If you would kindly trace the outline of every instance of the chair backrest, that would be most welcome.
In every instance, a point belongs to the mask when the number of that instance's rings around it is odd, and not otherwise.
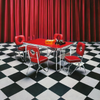
[[[76,53],[80,55],[81,56],[83,56],[85,49],[85,44],[81,42],[78,42],[76,49]]]
[[[60,34],[55,33],[54,36],[55,41],[56,39],[61,40],[63,40],[63,36],[64,35]]]
[[[29,45],[27,46],[27,50],[29,54],[30,58],[35,58],[36,60],[38,56],[39,59],[40,55],[39,48],[35,46]]]
[[[25,39],[24,35],[17,35],[19,36],[15,36],[15,41],[16,45],[22,45],[25,40]]]

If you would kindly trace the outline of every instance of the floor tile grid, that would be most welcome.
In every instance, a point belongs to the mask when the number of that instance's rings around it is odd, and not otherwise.
[[[55,59],[53,58],[53,54],[51,54],[51,56],[49,60],[50,70],[48,73],[45,73],[45,72],[41,70],[38,74],[38,78],[36,79],[34,78],[35,72],[37,65],[34,66],[33,64],[32,68],[29,71],[29,76],[26,76],[26,73],[28,62],[25,63],[20,60],[22,59],[15,59],[14,51],[16,46],[15,43],[0,43],[0,67],[0,88],[1,92],[0,93],[2,95],[2,99],[4,99],[8,98],[12,100],[16,98],[18,100],[22,99],[21,95],[27,94],[27,96],[29,99],[29,100],[33,99],[44,100],[48,98],[48,99],[52,99],[51,96],[52,94],[53,99],[58,100],[63,99],[61,100],[66,100],[66,98],[69,98],[69,100],[75,100],[75,98],[83,100],[88,98],[91,99],[99,100],[99,96],[98,94],[100,91],[100,86],[99,88],[100,80],[100,72],[99,74],[100,66],[100,61],[99,63],[100,58],[99,53],[100,55],[100,46],[98,42],[94,42],[88,43],[90,42],[83,42],[86,44],[86,48],[85,53],[83,57],[83,64],[85,65],[87,73],[84,76],[83,68],[79,69],[76,71],[70,76],[68,76],[62,69],[60,72],[56,72],[55,69]],[[45,52],[41,53],[42,55],[46,55],[45,49],[40,49],[40,50]],[[73,50],[74,52],[76,47],[75,45],[71,48],[75,49]],[[89,89],[87,91],[86,93],[84,87],[85,88]],[[71,92],[73,95],[73,97],[70,97]],[[43,67],[47,66],[45,65],[47,64],[43,64]],[[11,88],[12,92],[9,93],[9,92]],[[47,85],[44,84],[46,84],[45,82],[47,81]],[[5,82],[8,83],[4,85]],[[91,84],[91,82],[93,83],[94,81],[94,84]],[[72,54],[75,55],[76,55],[76,53]],[[68,50],[66,49],[66,51],[70,51]],[[64,66],[67,66],[67,62],[66,65]],[[38,91],[35,90],[39,89],[38,90]],[[78,97],[76,96],[77,94],[78,96]],[[16,97],[20,96],[19,97],[19,98]],[[14,87],[14,91],[13,89]]]

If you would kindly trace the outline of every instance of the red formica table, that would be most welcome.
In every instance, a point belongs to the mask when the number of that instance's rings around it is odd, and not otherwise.
[[[54,44],[50,45],[45,44],[45,40],[47,39],[36,39],[32,40],[23,42],[27,45],[41,46],[44,47],[51,48],[52,51],[52,49],[56,51],[56,72],[57,70],[57,52],[60,51],[60,70],[61,68],[61,50],[67,48],[73,44],[73,42],[65,42],[65,44],[61,45]]]

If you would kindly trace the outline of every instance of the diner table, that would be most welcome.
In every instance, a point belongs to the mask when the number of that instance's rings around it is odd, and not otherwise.
[[[51,45],[52,44],[45,44],[45,40],[46,40],[48,39],[44,39],[38,38],[40,39],[29,40],[31,41],[26,41],[23,43],[27,46],[28,45],[39,46],[37,47],[47,48],[47,55],[48,53],[48,49],[55,50],[56,54],[56,72],[57,70],[57,54],[60,50],[60,70],[61,68],[61,50],[64,49],[68,48],[69,47],[74,43],[72,42],[65,42],[65,44],[61,45],[55,44],[55,43]],[[71,50],[70,49],[70,51],[71,51]]]

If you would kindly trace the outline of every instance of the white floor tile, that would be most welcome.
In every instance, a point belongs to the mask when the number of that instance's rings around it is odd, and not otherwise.
[[[71,88],[77,84],[78,82],[78,81],[74,79],[69,77],[66,77],[59,82]]]
[[[92,57],[94,56],[87,55],[83,55],[83,58],[90,59],[94,58]]]
[[[18,81],[17,82],[18,85],[25,89],[26,88],[36,83],[34,80],[28,77],[26,77]]]
[[[12,80],[7,77],[0,79],[0,89],[1,89],[15,82],[12,81]]]
[[[45,91],[36,97],[38,100],[58,100],[59,96],[52,92],[53,91],[47,90]]]
[[[3,100],[7,98],[7,97],[0,89],[0,100]]]
[[[91,90],[93,91],[87,96],[94,100],[100,100],[100,90],[96,89]]]
[[[95,56],[96,58],[100,58],[100,54]]]
[[[8,68],[10,69],[3,70],[2,73],[3,73],[7,76],[11,75],[18,72],[19,71],[14,68]]]
[[[47,77],[43,79],[38,82],[39,83],[43,85],[44,87],[49,88],[55,84],[57,83],[57,81],[49,77]]]
[[[15,49],[17,47],[10,46],[5,48],[9,49]]]
[[[97,53],[96,54],[100,53],[100,51],[93,50],[89,52],[93,53]]]
[[[0,59],[5,59],[10,57],[11,56],[5,55],[0,55]]]
[[[99,81],[90,77],[86,76],[79,82],[81,82],[90,86],[95,87]]]
[[[96,48],[94,47],[85,47],[88,49],[92,49],[92,50]]]
[[[56,71],[52,69],[49,69],[49,71],[47,72],[42,69],[43,70],[38,71],[47,76],[48,76],[54,73]],[[47,71],[47,68],[45,68],[46,69]]]
[[[96,67],[99,63],[95,61],[90,60],[85,63]]]
[[[14,60],[16,61],[12,61],[8,63],[9,65],[13,67],[23,63],[19,62],[21,61]]]
[[[83,100],[87,97],[86,96],[76,91],[71,89],[71,90],[67,92],[67,93],[62,96],[65,100]]]
[[[100,74],[100,68],[97,68],[97,67],[92,70],[92,71],[96,73]]]
[[[26,91],[24,90],[21,91],[10,97],[10,100],[30,100],[34,98],[33,96]]]
[[[28,76],[32,74],[33,73],[36,71],[32,68],[29,68],[29,71],[28,68],[25,69],[20,71],[22,72],[22,73]],[[28,71],[28,75],[27,74],[27,69]]]
[[[0,65],[5,64],[5,62],[1,60],[0,61]]]
[[[14,52],[10,50],[1,51],[4,53],[7,54],[8,53],[10,53]]]

